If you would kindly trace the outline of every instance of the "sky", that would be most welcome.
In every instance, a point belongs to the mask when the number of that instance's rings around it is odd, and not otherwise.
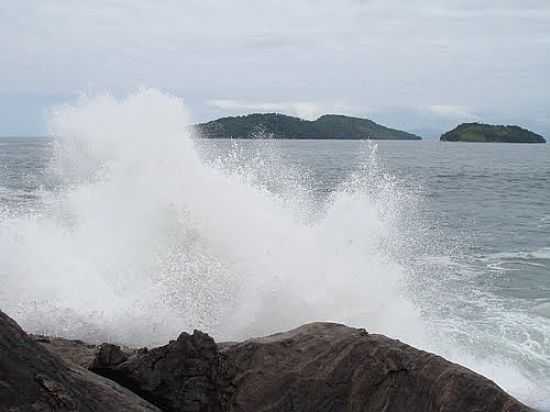
[[[49,107],[76,99],[80,94],[110,93],[123,96],[145,86],[159,89],[184,98],[195,121],[207,121],[221,116],[257,112],[280,112],[313,120],[326,112],[366,117],[383,124],[433,137],[465,121],[521,125],[550,138],[550,0],[544,0],[311,0],[96,0],[87,2],[74,0],[0,0],[0,135],[43,135],[47,133],[46,114]]]

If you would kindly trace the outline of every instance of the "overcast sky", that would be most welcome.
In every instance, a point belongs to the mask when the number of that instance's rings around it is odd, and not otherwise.
[[[121,96],[141,86],[155,87],[180,96],[187,102],[195,120],[202,121],[226,115],[260,111],[277,111],[312,119],[323,113],[340,113],[367,117],[390,126],[433,135],[464,121],[519,124],[550,137],[550,0],[312,0],[192,0],[170,1],[148,0],[0,0],[0,135],[33,135],[46,133],[45,110],[51,105],[72,99],[80,93],[109,91]]]

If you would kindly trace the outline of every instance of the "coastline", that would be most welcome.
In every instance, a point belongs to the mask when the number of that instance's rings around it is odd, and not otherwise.
[[[28,335],[10,318],[0,311],[0,370],[3,376],[0,388],[0,407],[13,411],[24,411],[28,409],[66,411],[72,410],[181,411],[303,411],[346,411],[350,408],[373,411],[450,411],[479,410],[511,412],[532,410],[506,393],[493,382],[466,368],[388,337],[334,323],[310,323],[289,331],[236,343],[217,344],[209,335],[196,330],[191,334],[183,332],[177,339],[162,347],[133,349],[110,344],[93,345],[77,340]]]

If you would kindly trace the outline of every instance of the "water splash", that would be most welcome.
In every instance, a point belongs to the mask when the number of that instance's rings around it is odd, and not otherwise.
[[[216,165],[201,161],[189,130],[189,117],[181,101],[153,90],[143,90],[121,101],[107,95],[91,98],[83,97],[76,105],[61,107],[50,114],[51,135],[57,136],[54,155],[49,167],[51,178],[58,181],[60,190],[43,193],[41,213],[2,221],[0,241],[3,246],[2,260],[7,295],[3,298],[4,305],[27,329],[102,340],[106,338],[137,344],[161,343],[185,329],[202,328],[221,338],[238,338],[253,334],[263,334],[318,319],[347,322],[403,336],[403,323],[417,331],[421,326],[414,307],[404,296],[401,281],[406,271],[385,252],[394,237],[392,221],[400,207],[392,201],[391,187],[378,187],[364,175],[355,176],[330,199],[316,218],[304,211],[308,191],[294,184],[292,197],[282,191],[275,194],[253,177],[252,168],[231,168],[223,161]]]
[[[453,290],[442,291],[437,278],[411,267],[411,255],[434,244],[415,221],[415,197],[398,186],[399,182],[377,165],[376,146],[366,146],[363,166],[322,201],[312,197],[308,177],[279,161],[267,164],[260,156],[245,160],[237,147],[213,161],[204,161],[189,129],[190,119],[182,101],[154,90],[142,90],[120,101],[109,95],[81,98],[77,103],[58,108],[50,113],[50,134],[56,136],[54,152],[48,168],[49,187],[39,192],[41,207],[31,213],[0,215],[0,302],[3,310],[16,318],[26,330],[99,342],[105,340],[136,345],[163,344],[184,330],[203,329],[219,339],[237,339],[287,329],[308,321],[336,321],[367,328],[442,354],[490,376],[522,398],[539,402],[540,389],[508,358],[481,359],[468,349],[488,339],[467,334],[473,329],[452,315],[447,323],[432,306],[444,303],[437,296],[453,301]],[[466,333],[469,344],[460,341]]]

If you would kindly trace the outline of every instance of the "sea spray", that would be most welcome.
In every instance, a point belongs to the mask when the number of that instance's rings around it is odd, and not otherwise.
[[[219,338],[239,338],[272,332],[316,320],[342,321],[412,339],[422,326],[402,287],[403,268],[383,251],[392,234],[391,203],[377,201],[356,178],[332,197],[324,212],[313,221],[304,218],[303,201],[292,202],[292,196],[274,193],[252,179],[246,169],[234,170],[201,162],[189,129],[189,117],[181,101],[153,90],[142,90],[122,101],[108,95],[81,98],[76,104],[55,109],[50,115],[50,132],[55,138],[55,151],[49,167],[52,179],[60,181],[59,190],[42,194],[42,213],[3,220],[1,235],[5,290],[16,291],[4,297],[4,307],[30,330],[98,340],[106,339],[136,344],[162,343],[184,330],[203,328]],[[403,324],[411,326],[410,336],[403,332]]]
[[[524,400],[545,404],[547,374],[523,370],[517,359],[526,356],[545,367],[545,351],[535,346],[525,347],[509,330],[497,331],[498,325],[517,325],[517,319],[495,318],[497,313],[507,313],[492,297],[468,288],[471,284],[462,274],[453,279],[455,259],[444,254],[451,249],[434,229],[428,230],[416,216],[415,197],[377,163],[376,146],[365,144],[360,167],[323,199],[316,199],[302,170],[294,170],[281,159],[267,163],[263,152],[249,160],[240,154],[238,144],[214,161],[205,161],[189,127],[190,118],[181,100],[147,88],[120,100],[108,95],[82,97],[78,102],[55,109],[50,114],[50,134],[55,137],[53,155],[49,163],[46,187],[36,193],[41,206],[25,213],[3,212],[0,218],[0,305],[29,331],[84,339],[95,342],[106,340],[134,345],[162,344],[185,330],[201,328],[220,340],[243,338],[287,329],[309,321],[338,321],[382,333],[443,355],[486,374]],[[488,324],[469,321],[471,307],[485,313],[493,306]],[[417,263],[434,254],[435,243],[444,263]],[[529,317],[518,317],[523,325],[531,325]],[[532,325],[533,333],[540,333],[537,324]]]

